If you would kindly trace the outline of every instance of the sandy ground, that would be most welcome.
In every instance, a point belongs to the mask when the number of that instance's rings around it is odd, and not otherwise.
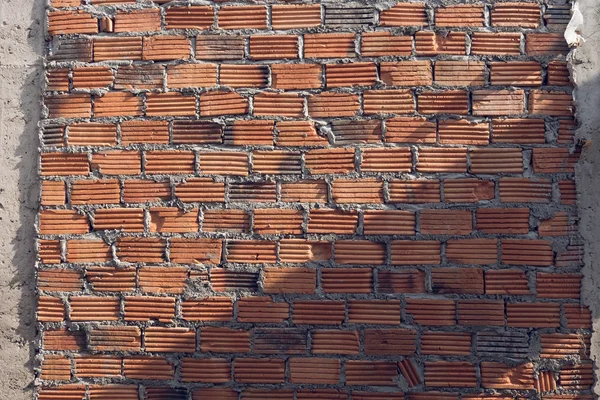
[[[37,164],[38,142],[37,126],[40,116],[40,94],[43,81],[42,68],[44,13],[44,0],[0,0],[0,287],[0,362],[2,369],[0,376],[0,399],[20,400],[32,398],[34,345],[36,333],[34,312],[35,308],[34,251],[34,225],[38,204]]]

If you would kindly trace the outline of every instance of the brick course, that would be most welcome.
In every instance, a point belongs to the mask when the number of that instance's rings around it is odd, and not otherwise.
[[[572,135],[576,126],[562,29],[551,0],[511,2],[490,0],[443,6],[437,1],[385,3],[368,2],[210,1],[202,3],[128,0],[49,0],[47,24],[48,44],[40,165],[41,194],[37,246],[38,327],[41,333],[37,382],[38,399],[138,399],[142,400],[267,399],[422,400],[445,399],[591,399],[592,365],[589,356],[591,317],[580,301],[582,250],[578,236],[574,168],[580,153]]]

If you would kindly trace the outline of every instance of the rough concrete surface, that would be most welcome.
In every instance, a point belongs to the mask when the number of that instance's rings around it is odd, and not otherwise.
[[[0,361],[2,368],[0,375],[0,399],[18,400],[32,398],[32,391],[35,329],[34,225],[38,202],[37,161],[37,126],[40,116],[40,93],[43,82],[42,66],[44,5],[41,0],[0,0],[0,257]]]
[[[600,3],[596,0],[578,0],[578,5],[584,17],[584,23],[581,29],[581,34],[586,41],[571,54],[573,75],[577,87],[575,95],[578,119],[580,123],[578,138],[587,141],[582,157],[577,169],[577,181],[579,212],[581,220],[581,232],[585,242],[585,262],[582,294],[584,303],[590,307],[592,313],[594,334],[592,338],[591,355],[595,362],[596,376],[598,378],[600,355],[600,221],[597,214],[600,207],[600,177],[598,170],[600,159],[600,139],[598,135],[600,128],[600,51]],[[595,392],[600,395],[600,384],[596,378]]]

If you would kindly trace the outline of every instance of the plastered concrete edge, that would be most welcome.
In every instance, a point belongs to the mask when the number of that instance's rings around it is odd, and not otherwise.
[[[578,204],[580,220],[580,230],[585,246],[582,292],[583,303],[591,308],[593,322],[593,334],[591,344],[591,358],[595,361],[596,382],[594,388],[596,396],[600,395],[600,371],[599,367],[600,355],[600,219],[597,214],[600,207],[600,176],[597,171],[600,163],[600,140],[598,136],[600,129],[600,54],[600,3],[596,0],[577,0],[574,4],[574,20],[580,17],[576,10],[580,11],[582,17],[578,24],[572,24],[575,35],[579,35],[579,45],[575,47],[568,59],[575,86],[574,96],[579,126],[575,139],[583,144],[584,149],[580,163],[576,167],[576,176],[578,192]],[[566,33],[573,35],[572,31]]]
[[[0,307],[0,360],[2,367],[0,378],[0,399],[20,400],[33,398],[33,390],[35,345],[36,341],[35,306],[36,302],[34,269],[35,263],[34,229],[39,195],[37,172],[38,154],[38,126],[41,110],[41,90],[44,81],[42,58],[44,46],[44,0],[0,0],[0,102]]]

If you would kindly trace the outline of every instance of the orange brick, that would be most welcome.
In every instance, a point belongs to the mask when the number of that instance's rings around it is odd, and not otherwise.
[[[317,4],[300,4],[298,5],[273,5],[271,12],[273,29],[280,30],[285,29],[306,28],[315,27],[321,25],[321,7]]]
[[[506,26],[528,28],[537,28],[540,24],[540,6],[534,3],[516,2],[507,2],[505,3],[498,3],[494,5],[491,14],[491,18],[492,26]]]
[[[142,37],[138,36],[134,36],[130,37],[93,38],[93,57],[95,62],[111,60],[142,60]]]
[[[294,35],[252,35],[250,38],[250,58],[256,60],[298,59],[298,36]]]
[[[267,12],[266,7],[257,5],[258,6],[223,6],[218,12],[218,24],[221,29],[263,29],[267,28]]]
[[[241,59],[244,57],[245,49],[245,37],[238,35],[199,35],[196,39],[196,58],[200,60],[232,60]],[[185,21],[188,21],[187,16]]]
[[[44,235],[57,234],[81,234],[89,232],[90,228],[87,216],[80,214],[74,210],[44,210],[40,212],[40,234]]]
[[[209,29],[214,23],[214,12],[213,7],[207,6],[189,6],[185,7],[173,7],[167,8],[165,17],[166,29]]]
[[[428,25],[428,19],[425,10],[424,3],[415,3],[411,2],[409,3],[399,3],[390,8],[381,11],[380,16],[380,21],[383,26],[424,26]]]
[[[580,154],[579,152],[570,153],[568,148],[537,148],[533,150],[533,165],[535,173],[573,173],[575,164],[578,162]]]
[[[70,297],[70,321],[117,321],[120,316],[120,299],[113,297],[80,296]]]
[[[375,63],[359,62],[354,63],[344,64],[326,64],[325,69],[326,84],[328,88],[359,86],[370,86],[375,84],[377,80],[377,68]]]
[[[237,301],[238,309],[238,314],[237,321],[244,323],[279,323],[283,322],[289,318],[290,308],[288,302],[275,302],[269,297],[246,297]]]
[[[269,71],[267,66],[257,65],[222,64],[220,65],[220,84],[226,86],[234,88],[257,88],[266,87],[268,83],[268,77]]]
[[[454,210],[422,210],[420,216],[421,233],[428,234],[442,234],[463,235],[471,233],[472,229],[472,214],[470,211]]]
[[[149,32],[161,30],[161,22],[160,9],[156,8],[151,8],[149,9],[144,9],[127,12],[117,12],[114,21],[114,32]]]
[[[234,262],[258,264],[265,263],[274,263],[276,260],[275,248],[276,246],[275,242],[254,240],[234,240],[227,243],[228,262]]]
[[[436,143],[436,123],[420,117],[396,117],[386,120],[386,130],[385,143]]]
[[[534,90],[529,93],[529,114],[544,114],[554,116],[572,116],[574,112],[573,101],[572,95],[568,93],[555,91]]]
[[[324,293],[373,293],[373,270],[370,268],[326,268],[321,271],[322,281],[321,283]],[[358,260],[356,263],[360,263]]]
[[[234,202],[251,203],[276,202],[276,184],[273,182],[253,182],[251,183],[231,183],[229,186],[229,199]]]
[[[471,388],[477,386],[477,379],[475,373],[475,366],[468,362],[437,361],[433,362],[425,362],[425,385],[429,387],[452,387]]]
[[[267,267],[265,270],[263,291],[266,293],[303,293],[310,294],[315,292],[316,286],[316,270],[311,268],[290,267],[282,268],[275,268]]]
[[[315,34],[304,34],[304,57],[309,58],[336,58],[355,57],[356,55],[355,42],[355,33],[317,33]]]
[[[425,114],[434,114],[438,113],[443,114],[467,114],[469,111],[468,93],[466,91],[454,90],[455,91],[435,92],[422,92],[418,97],[418,112]]]
[[[180,294],[184,291],[188,277],[188,269],[183,267],[170,267],[166,268],[160,267],[144,267],[139,270],[138,275],[139,288],[144,292],[151,293],[161,293]]]
[[[87,118],[91,117],[91,96],[88,94],[63,94],[59,95],[45,96],[45,104],[48,109],[48,118]]]
[[[466,55],[466,35],[462,32],[451,32],[446,36],[432,32],[420,31],[415,34],[415,43],[417,55],[422,56],[450,55]]]
[[[290,382],[297,384],[337,384],[339,381],[341,368],[341,364],[340,360],[321,358],[291,358],[289,363],[290,371]]]
[[[447,86],[484,86],[486,81],[485,72],[486,72],[485,63],[476,61],[437,61],[435,64],[435,82],[440,85]]]
[[[526,35],[526,53],[531,56],[542,55],[567,55],[569,52],[569,48],[563,34],[561,33],[531,33]]]
[[[467,149],[461,148],[419,148],[418,162],[416,167],[417,171],[426,173],[437,172],[466,172],[467,168],[467,162],[466,155]]]
[[[98,33],[98,24],[97,19],[93,17],[90,13],[82,11],[52,11],[48,13],[48,32],[50,35],[69,34],[91,34]]]
[[[352,117],[359,111],[359,100],[357,95],[343,93],[323,92],[324,93],[308,96],[308,112],[311,117]]]
[[[355,155],[354,149],[350,148],[339,148],[336,149],[309,150],[305,156],[305,163],[306,167],[311,174],[347,173],[353,171],[355,167],[354,163]]]
[[[462,179],[446,179],[443,186],[444,196],[444,201],[452,203],[460,203],[477,202],[494,199],[495,195],[495,187],[494,182],[488,180],[484,180],[472,178],[464,178]]]
[[[248,99],[235,92],[223,91],[218,90],[204,93],[200,95],[200,115],[204,117],[209,116],[236,115],[248,113]]]
[[[302,118],[304,115],[304,98],[292,93],[272,93],[266,92],[256,95],[254,98],[254,114],[257,116],[272,116],[295,117]]]
[[[282,233],[289,234],[300,234],[304,231],[302,227],[303,221],[303,214],[301,210],[278,209],[271,208],[269,209],[258,209],[254,210],[254,231],[259,234],[278,234]]]
[[[380,67],[381,80],[387,85],[392,86],[413,86],[432,85],[432,67],[430,61],[401,61],[399,62],[381,62]]]
[[[66,202],[66,189],[65,182],[59,181],[42,181],[41,204],[44,205],[64,205]]]
[[[472,42],[471,53],[474,55],[521,55],[520,45],[521,47],[521,33],[498,32],[494,33],[482,32],[474,32],[472,38]]]
[[[383,203],[383,182],[376,179],[363,179],[359,180],[345,179],[337,179],[332,184],[332,196],[334,201],[339,204],[348,203],[361,203],[370,204]]]
[[[411,204],[428,203],[439,203],[441,200],[440,182],[437,180],[392,180],[389,185],[390,202],[395,203],[407,203]]]
[[[94,105],[94,116],[99,117],[109,117],[132,116],[142,116],[142,98],[133,94],[125,92],[109,92],[100,97],[96,97]]]
[[[525,97],[523,90],[476,90],[472,92],[472,115],[483,116],[517,115],[524,113]]]
[[[68,128],[68,144],[71,146],[113,146],[117,144],[117,127],[113,124],[87,123],[79,123],[75,124],[71,124]]]
[[[195,165],[195,156],[193,152],[189,151],[160,151],[150,151],[146,152],[146,159],[145,172],[149,174],[166,174],[170,173],[175,174],[190,174],[194,173]]]
[[[231,299],[223,297],[211,297],[213,298],[195,299],[187,299],[182,302],[183,319],[191,321],[210,321],[214,322],[221,321],[227,322],[232,320],[233,314],[233,304]]]
[[[316,89],[322,87],[322,66],[319,64],[272,64],[271,67],[272,83],[272,87],[278,89],[290,90],[293,89]]]
[[[417,241],[409,240],[394,240],[391,244],[391,265],[417,265],[440,264],[441,259],[440,250],[440,242],[432,240],[421,240]]]
[[[66,258],[68,262],[75,263],[79,263],[94,262],[98,263],[110,261],[112,260],[112,254],[110,245],[100,239],[72,239],[67,241],[67,251]]]
[[[484,25],[484,7],[481,5],[458,4],[460,5],[449,6],[437,8],[435,11],[435,25],[438,27],[462,27],[469,26],[480,27]]]
[[[412,45],[413,41],[411,36],[405,35],[395,35],[390,32],[382,31],[377,32],[366,32],[362,34],[361,53],[363,56],[370,57],[393,56],[408,56],[412,54]]]

